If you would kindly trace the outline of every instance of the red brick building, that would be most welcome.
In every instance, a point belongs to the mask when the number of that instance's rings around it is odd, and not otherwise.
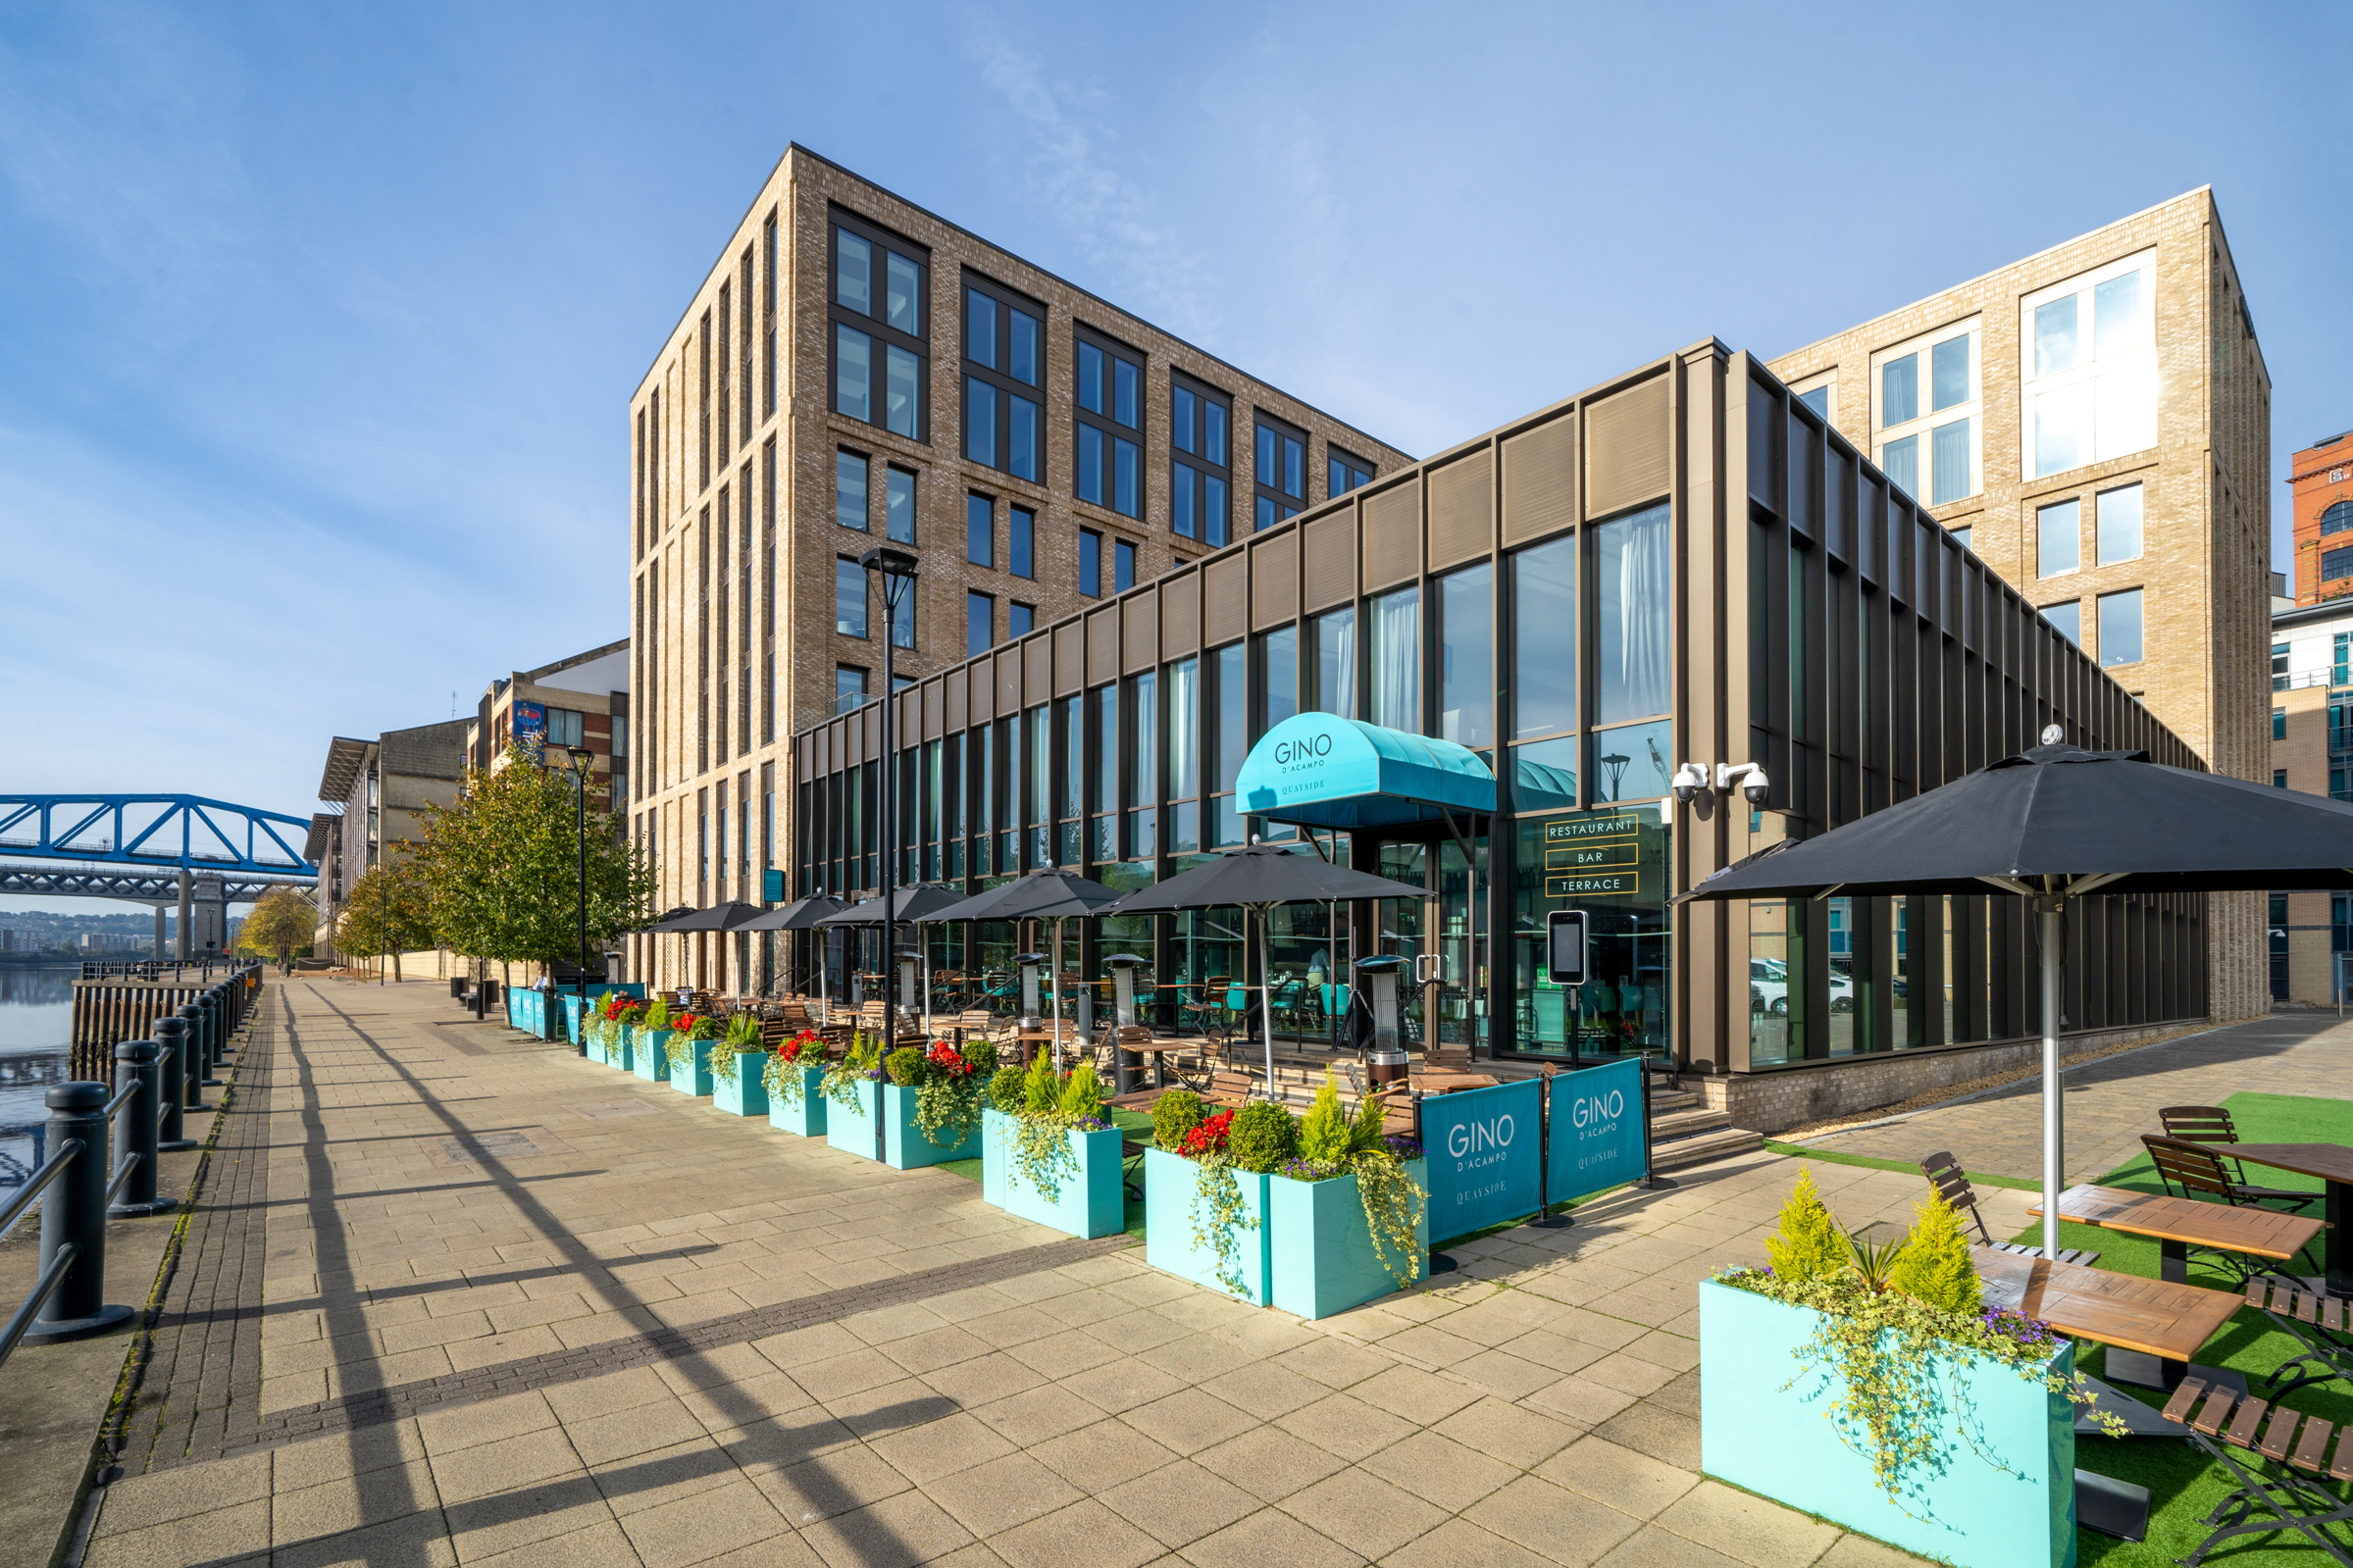
[[[2298,606],[2309,606],[2353,592],[2353,430],[2335,433],[2292,455],[2290,477],[2293,539],[2295,599]]]

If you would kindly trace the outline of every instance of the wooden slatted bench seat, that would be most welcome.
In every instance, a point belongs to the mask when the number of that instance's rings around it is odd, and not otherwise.
[[[2324,1483],[2353,1482],[2353,1427],[2341,1428],[2270,1401],[2190,1377],[2178,1386],[2162,1413],[2169,1420],[2184,1424],[2189,1441],[2225,1468],[2240,1485],[2207,1516],[2217,1526],[2182,1562],[2195,1566],[2224,1542],[2235,1536],[2294,1531],[2348,1568],[2353,1568],[2353,1559],[2326,1528],[2353,1518],[2353,1504]]]

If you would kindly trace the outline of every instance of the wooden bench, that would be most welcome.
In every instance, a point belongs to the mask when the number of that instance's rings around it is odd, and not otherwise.
[[[2324,1483],[2353,1483],[2353,1427],[2338,1428],[2322,1419],[2191,1377],[2178,1385],[2162,1415],[2184,1426],[2186,1438],[2237,1479],[2239,1487],[2207,1516],[2218,1527],[2182,1561],[2196,1566],[2223,1542],[2236,1536],[2292,1530],[2348,1568],[2353,1559],[2323,1528],[2353,1517],[2353,1505]]]
[[[1206,1085],[1195,1090],[1205,1104],[1218,1108],[1237,1108],[1253,1099],[1266,1097],[1257,1080],[1238,1069],[1218,1068],[1210,1073]],[[1161,1096],[1174,1089],[1155,1087],[1104,1098],[1104,1103],[1115,1108],[1148,1111],[1153,1108]]]

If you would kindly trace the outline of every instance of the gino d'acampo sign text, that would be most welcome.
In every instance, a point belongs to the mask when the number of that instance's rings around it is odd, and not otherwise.
[[[1631,1058],[1598,1068],[1559,1075],[1551,1078],[1545,1201],[1558,1204],[1646,1177],[1642,1071],[1639,1059]]]
[[[1429,1188],[1429,1232],[1434,1240],[1462,1236],[1538,1210],[1540,1206],[1542,1084],[1534,1079],[1423,1098],[1420,1107]]]

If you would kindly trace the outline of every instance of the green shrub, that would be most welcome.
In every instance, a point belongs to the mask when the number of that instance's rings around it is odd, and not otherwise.
[[[1810,1171],[1803,1171],[1782,1210],[1777,1234],[1767,1239],[1767,1249],[1774,1278],[1796,1284],[1812,1278],[1841,1274],[1851,1265],[1851,1251],[1840,1229],[1829,1212],[1814,1183]]]
[[[1299,1133],[1299,1156],[1309,1164],[1328,1169],[1344,1165],[1352,1155],[1354,1140],[1352,1124],[1341,1106],[1334,1076],[1328,1071],[1309,1110],[1301,1122]]]
[[[997,1055],[995,1045],[985,1038],[967,1040],[961,1047],[961,1053],[965,1061],[976,1075],[990,1076],[995,1072]]]
[[[1007,1115],[1017,1115],[1026,1105],[1025,1072],[1020,1067],[1007,1065],[997,1069],[989,1081],[987,1097],[994,1108]]]
[[[1969,1240],[1953,1209],[1934,1192],[1915,1209],[1919,1219],[1889,1274],[1888,1287],[1934,1306],[1974,1318],[1982,1309],[1981,1283],[1971,1261]]]
[[[1297,1122],[1287,1107],[1270,1101],[1252,1101],[1236,1112],[1227,1137],[1227,1145],[1237,1167],[1254,1173],[1271,1173],[1297,1154],[1299,1136]]]
[[[918,1087],[928,1076],[923,1053],[914,1046],[901,1046],[891,1051],[885,1060],[885,1070],[890,1082],[903,1087]]]
[[[1032,1115],[1050,1115],[1059,1109],[1062,1087],[1049,1051],[1041,1048],[1033,1059],[1025,1079],[1025,1110]]]
[[[1101,1085],[1092,1061],[1082,1061],[1070,1074],[1063,1087],[1060,1103],[1061,1116],[1067,1121],[1076,1122],[1097,1119],[1103,1115]]]
[[[669,1030],[671,1015],[667,999],[657,995],[648,1005],[640,1025],[646,1032],[660,1032]]]
[[[1185,1136],[1201,1125],[1205,1118],[1203,1103],[1198,1093],[1178,1087],[1162,1094],[1153,1107],[1153,1129],[1156,1145],[1170,1152],[1177,1151]]]

